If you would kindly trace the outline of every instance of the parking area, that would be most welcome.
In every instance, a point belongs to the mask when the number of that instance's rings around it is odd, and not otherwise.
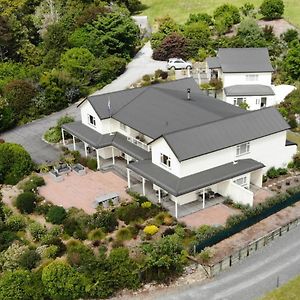
[[[129,199],[130,196],[126,193],[127,181],[110,171],[105,173],[88,170],[85,176],[79,176],[74,172],[64,175],[64,179],[60,182],[56,182],[49,174],[43,175],[46,185],[39,188],[39,194],[56,205],[62,206],[65,208],[75,207],[80,209],[80,208],[89,213],[95,212],[94,204],[96,197],[105,195],[113,192],[118,193],[121,199]]]
[[[213,226],[224,225],[225,225],[227,218],[232,215],[240,213],[239,212],[239,211],[235,209],[229,207],[223,204],[218,204],[216,205],[215,205],[199,211],[186,216],[179,219],[180,221],[184,222],[187,226],[196,228],[204,224]]]

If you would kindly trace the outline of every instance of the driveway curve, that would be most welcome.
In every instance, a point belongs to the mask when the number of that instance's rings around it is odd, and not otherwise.
[[[21,144],[30,154],[33,160],[37,163],[43,163],[47,161],[54,161],[58,159],[59,155],[59,150],[48,144],[41,139],[44,133],[49,127],[54,126],[60,117],[67,114],[75,117],[76,120],[80,120],[80,111],[77,107],[78,103],[76,103],[61,111],[60,111],[22,126],[20,126],[0,134],[0,138],[2,138],[6,141]],[[148,41],[127,66],[126,71],[115,80],[100,90],[93,94],[100,94],[112,92],[125,89],[140,79],[143,75],[153,73],[156,69],[161,69],[165,70],[166,66],[166,62],[158,61],[154,61],[152,58],[152,51],[150,43]]]

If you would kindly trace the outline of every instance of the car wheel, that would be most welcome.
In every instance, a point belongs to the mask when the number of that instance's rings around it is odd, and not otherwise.
[[[186,69],[191,70],[193,68],[191,66],[187,66]]]
[[[175,71],[176,69],[173,65],[170,69]]]

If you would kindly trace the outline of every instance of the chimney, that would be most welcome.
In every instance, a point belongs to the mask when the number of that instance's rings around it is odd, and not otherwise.
[[[191,90],[189,87],[187,90],[187,100],[191,100]]]

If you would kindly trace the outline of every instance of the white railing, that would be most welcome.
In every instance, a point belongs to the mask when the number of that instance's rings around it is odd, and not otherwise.
[[[128,136],[127,138],[127,142],[128,141],[145,150],[149,152],[151,151],[151,146],[148,145],[133,137]]]

